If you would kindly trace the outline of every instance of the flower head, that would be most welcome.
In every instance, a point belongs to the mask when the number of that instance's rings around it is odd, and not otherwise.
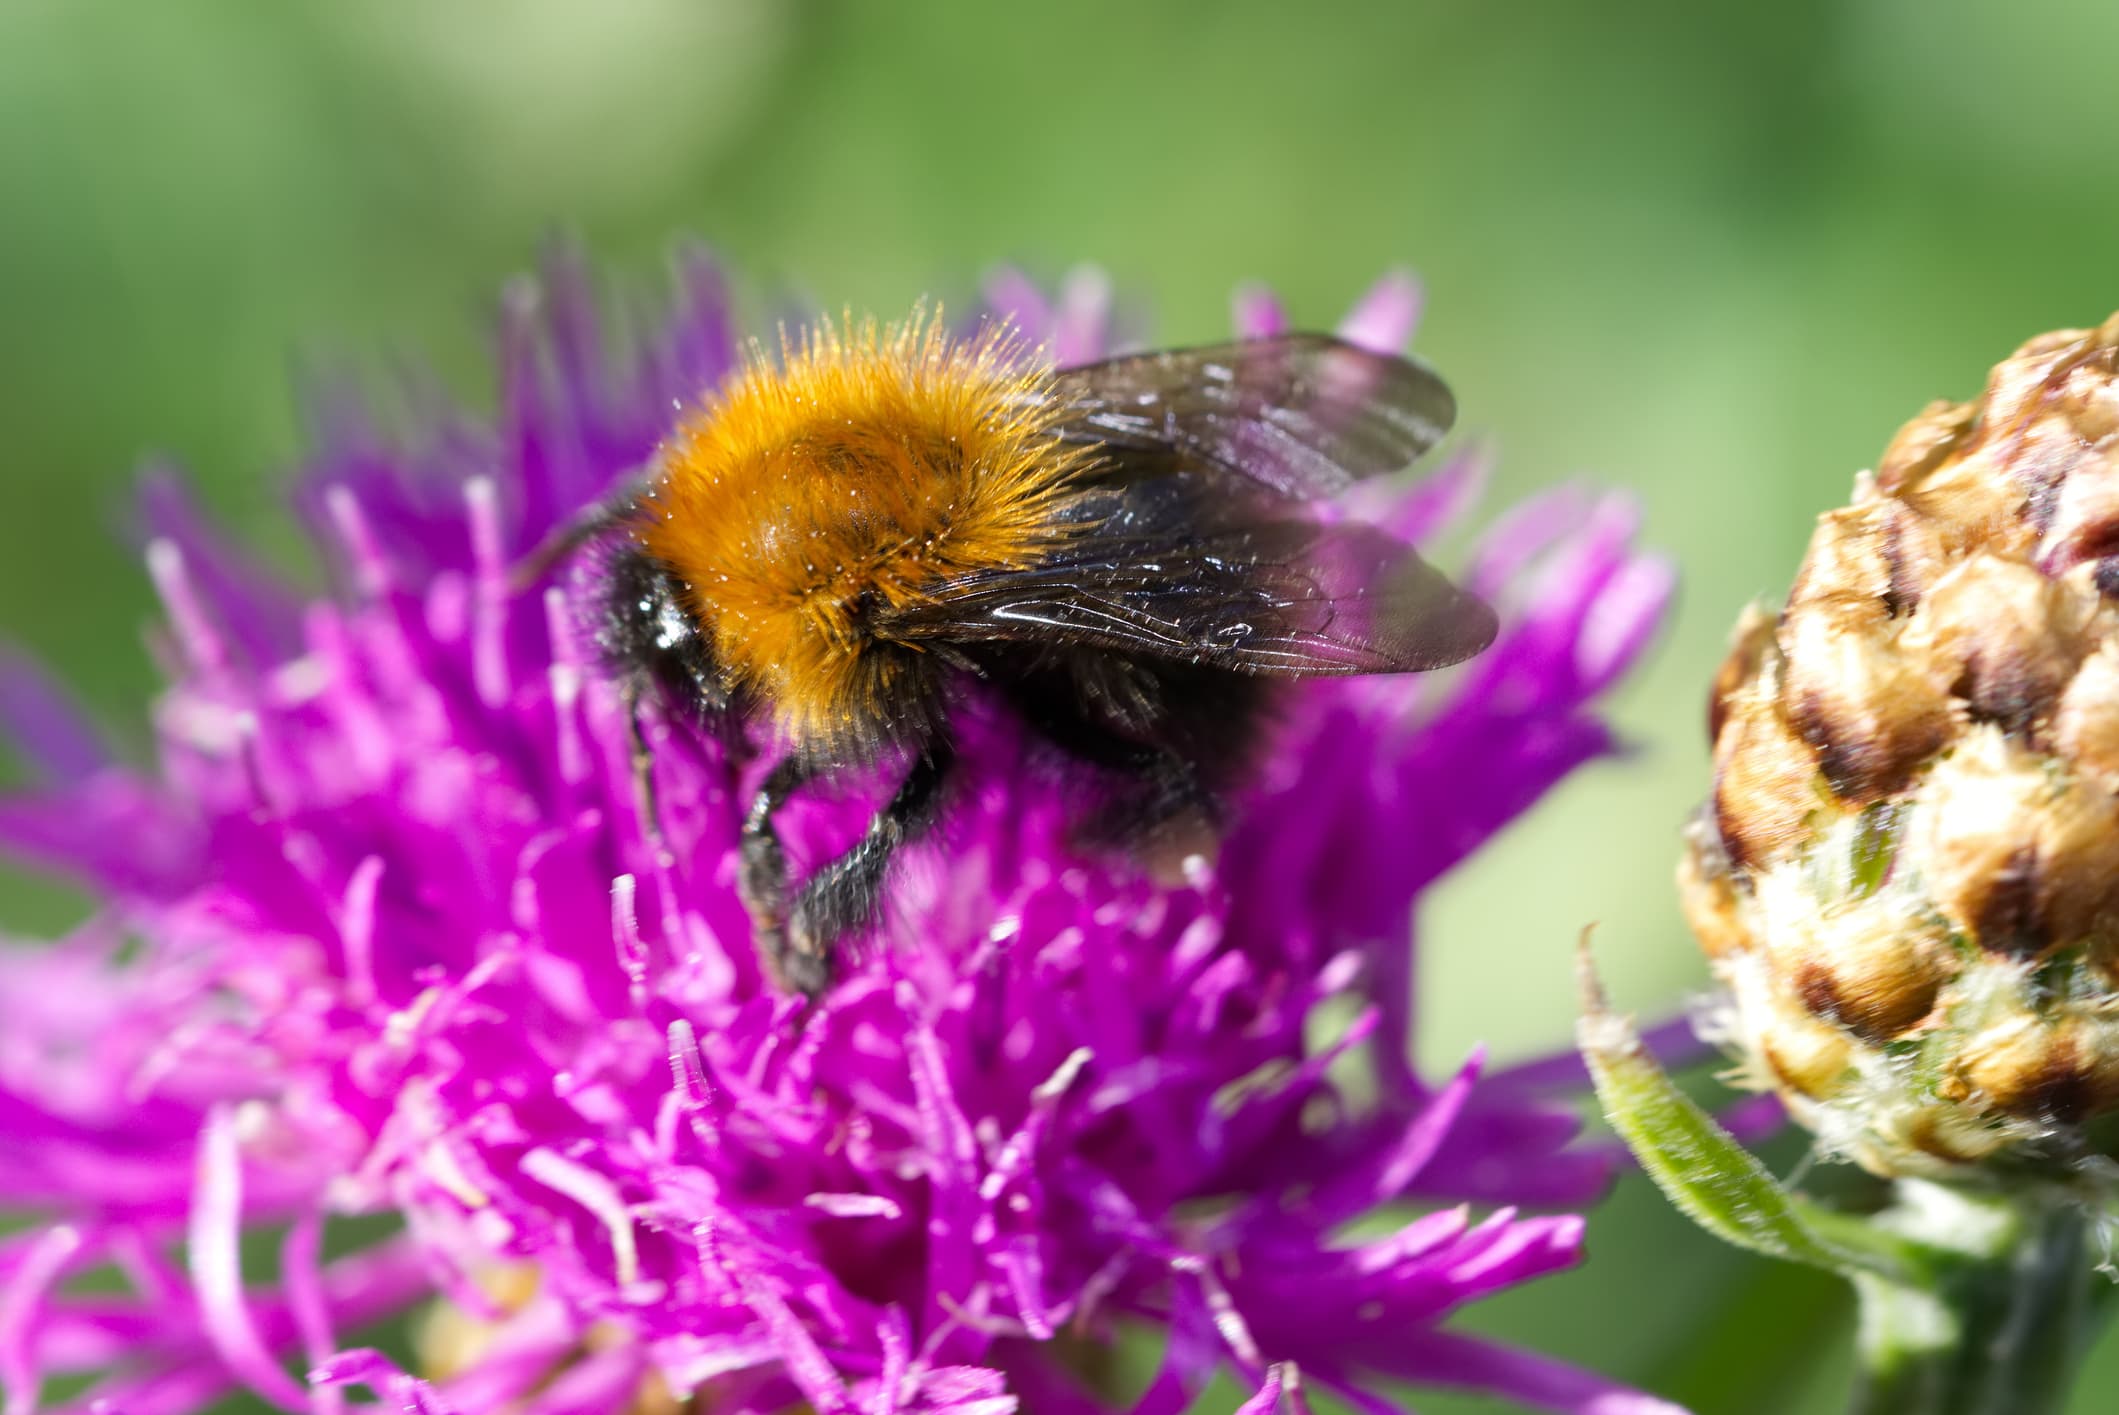
[[[627,714],[587,650],[565,587],[515,593],[510,563],[648,455],[677,407],[731,375],[735,348],[718,278],[695,257],[662,334],[614,355],[572,261],[507,301],[497,419],[441,418],[410,446],[391,445],[344,399],[328,400],[303,492],[340,593],[306,602],[220,548],[167,484],[148,504],[172,682],[156,709],[153,768],[115,766],[26,669],[0,681],[0,708],[47,785],[0,808],[0,840],[89,880],[106,904],[73,938],[6,956],[0,1008],[0,1202],[45,1220],[0,1245],[0,1369],[13,1411],[33,1409],[42,1374],[101,1372],[85,1396],[136,1415],[194,1411],[238,1382],[289,1408],[335,1409],[356,1381],[424,1410],[559,1412],[692,1400],[698,1410],[862,1412],[1177,1410],[1221,1367],[1261,1385],[1260,1410],[1302,1380],[1383,1409],[1375,1384],[1406,1379],[1491,1388],[1552,1410],[1662,1409],[1581,1372],[1440,1328],[1467,1301],[1576,1261],[1581,1220],[1516,1211],[1592,1199],[1609,1161],[1574,1147],[1574,1108],[1474,1059],[1438,1087],[1409,1070],[1411,926],[1420,891],[1611,739],[1589,705],[1638,653],[1667,597],[1668,570],[1631,550],[1627,509],[1569,491],[1529,504],[1486,534],[1465,578],[1505,611],[1501,642],[1453,679],[1336,681],[1294,698],[1217,861],[1175,884],[1070,849],[1065,783],[1026,771],[1012,723],[976,713],[964,730],[967,788],[938,838],[908,854],[884,934],[812,1005],[766,982],[734,884],[747,766],[689,724],[649,713],[662,852],[635,801]],[[1008,277],[990,299],[1064,364],[1104,348],[1102,288],[1077,281],[1055,303]],[[1369,508],[1401,535],[1428,540],[1470,504],[1480,463],[1463,457]],[[871,801],[822,799],[789,808],[785,836],[798,859],[823,859],[865,821]],[[346,1335],[440,1296],[418,1377]],[[1095,1348],[1134,1326],[1165,1334],[1148,1387],[1122,1397],[1098,1376]],[[1348,320],[1349,337],[1395,349],[1415,314],[1410,285],[1388,280]],[[1401,1201],[1431,1210],[1357,1240],[1346,1225]],[[240,1249],[278,1233],[277,1276],[252,1278]],[[1238,323],[1255,332],[1280,321],[1270,300],[1246,296]],[[339,1222],[363,1214],[402,1221],[379,1239]],[[70,1280],[100,1267],[122,1277],[91,1292]]]
[[[1682,879],[1693,924],[1730,994],[1728,1028],[1758,1084],[1775,1089],[1830,1147],[1881,1173],[1953,1177],[2025,1168],[2060,1174],[2088,1155],[2113,1153],[2107,1121],[2119,1107],[2119,802],[2119,636],[2113,617],[2119,462],[2111,453],[2118,318],[2095,330],[2044,334],[1997,367],[1978,401],[1934,404],[1900,431],[1875,473],[1858,477],[1852,505],[1824,514],[1785,610],[1747,615],[1715,693],[1715,797],[1693,829]]]

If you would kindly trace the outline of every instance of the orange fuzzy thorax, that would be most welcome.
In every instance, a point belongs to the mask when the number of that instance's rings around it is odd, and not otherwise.
[[[661,479],[644,504],[643,542],[685,582],[688,607],[705,627],[728,685],[765,706],[796,742],[829,746],[888,736],[905,678],[935,676],[915,648],[879,642],[863,625],[878,607],[916,604],[938,584],[967,574],[1028,566],[1060,536],[1053,515],[1081,461],[1055,439],[1047,369],[1025,359],[1004,330],[969,341],[951,340],[937,323],[917,316],[903,325],[822,325],[771,363],[760,355],[669,438],[661,453]]]

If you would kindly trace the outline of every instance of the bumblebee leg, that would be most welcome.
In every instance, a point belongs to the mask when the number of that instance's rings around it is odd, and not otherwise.
[[[740,849],[739,894],[752,922],[754,939],[761,955],[777,975],[787,952],[787,865],[784,849],[774,826],[774,816],[815,773],[810,765],[796,757],[784,758],[771,769],[753,797],[743,825]]]
[[[637,813],[646,842],[660,862],[670,859],[660,818],[652,749],[647,740],[642,718],[643,687],[629,679],[620,690],[628,728],[631,773]]]
[[[785,948],[777,963],[783,982],[813,997],[829,985],[835,968],[837,943],[844,935],[868,923],[875,913],[882,886],[894,852],[931,828],[940,810],[944,789],[955,758],[954,745],[939,737],[922,749],[884,809],[873,819],[860,841],[804,882],[788,911]]]

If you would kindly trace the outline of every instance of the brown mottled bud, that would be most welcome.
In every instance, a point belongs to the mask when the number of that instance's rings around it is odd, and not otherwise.
[[[1855,1044],[1842,1030],[1816,1017],[1799,1002],[1776,991],[1766,1002],[1772,1025],[1762,1029],[1758,1039],[1760,1056],[1777,1084],[1811,1100],[1828,1100],[1851,1084]]]
[[[1948,546],[1935,523],[1914,513],[1911,508],[1894,498],[1880,502],[1880,533],[1891,572],[1891,609],[1895,618],[1912,613],[1952,563]]]
[[[2025,1132],[1972,1109],[1936,1106],[1886,1114],[1870,1136],[1865,1136],[1851,1156],[1872,1172],[1888,1177],[1899,1173],[1933,1171],[1949,1173],[1962,1166],[1981,1164],[2003,1153],[2012,1142],[2031,1137]]]
[[[1880,1172],[1959,1176],[1970,1166],[2036,1167],[2052,1155],[2094,1149],[2119,1155],[2119,563],[2119,315],[2100,329],[2041,336],[1997,368],[1978,401],[1933,404],[1903,430],[1848,506],[1822,516],[1780,619],[1748,613],[1715,685],[1713,829],[1692,826],[1680,878],[1684,909],[1729,997],[1723,1028],[1753,1083],[1777,1091],[1826,1148]]]
[[[1913,513],[1902,501],[1878,495],[1874,482],[1866,476],[1858,479],[1855,503],[1821,516],[1787,604],[1791,610],[1817,603],[1836,604],[1838,617],[1849,623],[1895,619],[1911,611],[1951,562],[1948,549],[1934,522]]]
[[[2049,733],[2054,750],[2107,790],[2119,789],[2119,642],[2107,642],[2082,662],[2056,706]]]
[[[1973,728],[1955,752],[1936,767],[1926,788],[1935,809],[1921,812],[1908,837],[1909,857],[1926,881],[1932,900],[1961,932],[1991,953],[2035,960],[2085,940],[2091,930],[2108,924],[2119,897],[2119,804],[2101,787],[2056,778],[2049,760],[2011,740],[1998,726]]]
[[[2092,645],[2086,633],[2094,602],[2086,602],[2030,565],[1982,552],[1969,557],[1936,583],[1904,635],[1906,657],[1922,662],[1952,683],[1974,718],[1998,722],[2015,731],[2026,731],[2050,714],[2061,692]]]
[[[1789,997],[1757,958],[1731,957],[1722,973],[1728,990],[1728,1011],[1711,1019],[1710,1027],[1722,1030],[1738,1054],[1741,1064],[1737,1079],[1759,1088],[1776,1090],[1800,1119],[1815,1101],[1828,1100],[1856,1079],[1851,1070],[1856,1045],[1841,1030],[1812,1016],[1800,1002]]]
[[[1730,863],[1711,820],[1697,815],[1685,828],[1690,847],[1681,859],[1679,870],[1680,901],[1693,932],[1710,956],[1749,946],[1749,928],[1740,916],[1740,902],[1733,887]]]
[[[1715,748],[1717,822],[1724,845],[1733,862],[1750,865],[1771,861],[1803,838],[1806,822],[1822,801],[1822,783],[1812,751],[1784,718],[1777,700],[1754,695],[1734,700]]]
[[[1976,404],[1936,400],[1902,428],[1887,448],[1874,474],[1877,487],[1890,493],[1910,479],[1928,472],[1956,450],[1978,416]]]
[[[1839,600],[1791,607],[1781,629],[1787,652],[1781,690],[1791,724],[1813,749],[1828,784],[1846,801],[1859,807],[1898,789],[1950,736],[1956,723],[1947,679],[1928,659],[1895,651],[1899,624],[1864,608],[1848,614]]]
[[[2057,575],[2077,566],[2107,559],[2119,550],[2119,469],[2100,464],[2092,468],[2081,468],[2054,489],[2047,510],[2047,528],[2038,552],[2038,563]],[[2112,592],[2106,584],[2094,585],[2108,599]]]
[[[2119,1098],[2119,1047],[2110,1025],[2071,1015],[2052,1020],[2027,1013],[2002,1020],[1969,1037],[1953,1058],[1953,1073],[1942,1089],[1957,1099],[1977,1098],[2010,1115],[2047,1122],[2075,1123]]]
[[[1886,531],[1889,515],[1887,504],[1871,500],[1821,515],[1788,600],[1789,608],[1834,601],[1842,608],[1839,617],[1852,621],[1861,618],[1864,611],[1880,621],[1893,613],[1893,570]]]
[[[1778,653],[1774,643],[1777,626],[1775,615],[1757,605],[1750,605],[1743,610],[1731,638],[1730,647],[1712,685],[1708,713],[1708,739],[1710,746],[1718,741],[1726,719],[1728,699],[1735,690],[1751,681],[1761,673],[1768,655]]]
[[[1784,991],[1802,1001],[1810,1013],[1833,1023],[1857,1037],[1881,1043],[1909,1034],[1929,1014],[1943,985],[1961,970],[1945,926],[1901,890],[1819,906],[1812,890],[1790,874],[1779,872],[1760,881],[1759,915],[1769,969]]]
[[[2023,519],[2030,503],[2029,489],[2014,479],[1997,473],[1985,437],[1971,443],[1967,456],[1962,461],[1946,461],[1921,476],[1906,478],[1898,495],[1910,513],[1931,525],[1949,557],[1986,549],[2020,555],[2035,539],[2037,531]]]

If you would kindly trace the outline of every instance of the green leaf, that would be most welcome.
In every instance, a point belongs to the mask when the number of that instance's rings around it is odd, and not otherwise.
[[[1578,1044],[1608,1119],[1650,1177],[1679,1210],[1710,1233],[1740,1248],[1845,1275],[1864,1273],[1906,1282],[1917,1269],[1911,1245],[1843,1215],[1831,1215],[1829,1239],[1813,1220],[1820,1211],[1794,1195],[1707,1113],[1683,1094],[1641,1042],[1631,1019],[1612,1012],[1594,973],[1585,930],[1578,958],[1583,1013],[1578,1025]]]

